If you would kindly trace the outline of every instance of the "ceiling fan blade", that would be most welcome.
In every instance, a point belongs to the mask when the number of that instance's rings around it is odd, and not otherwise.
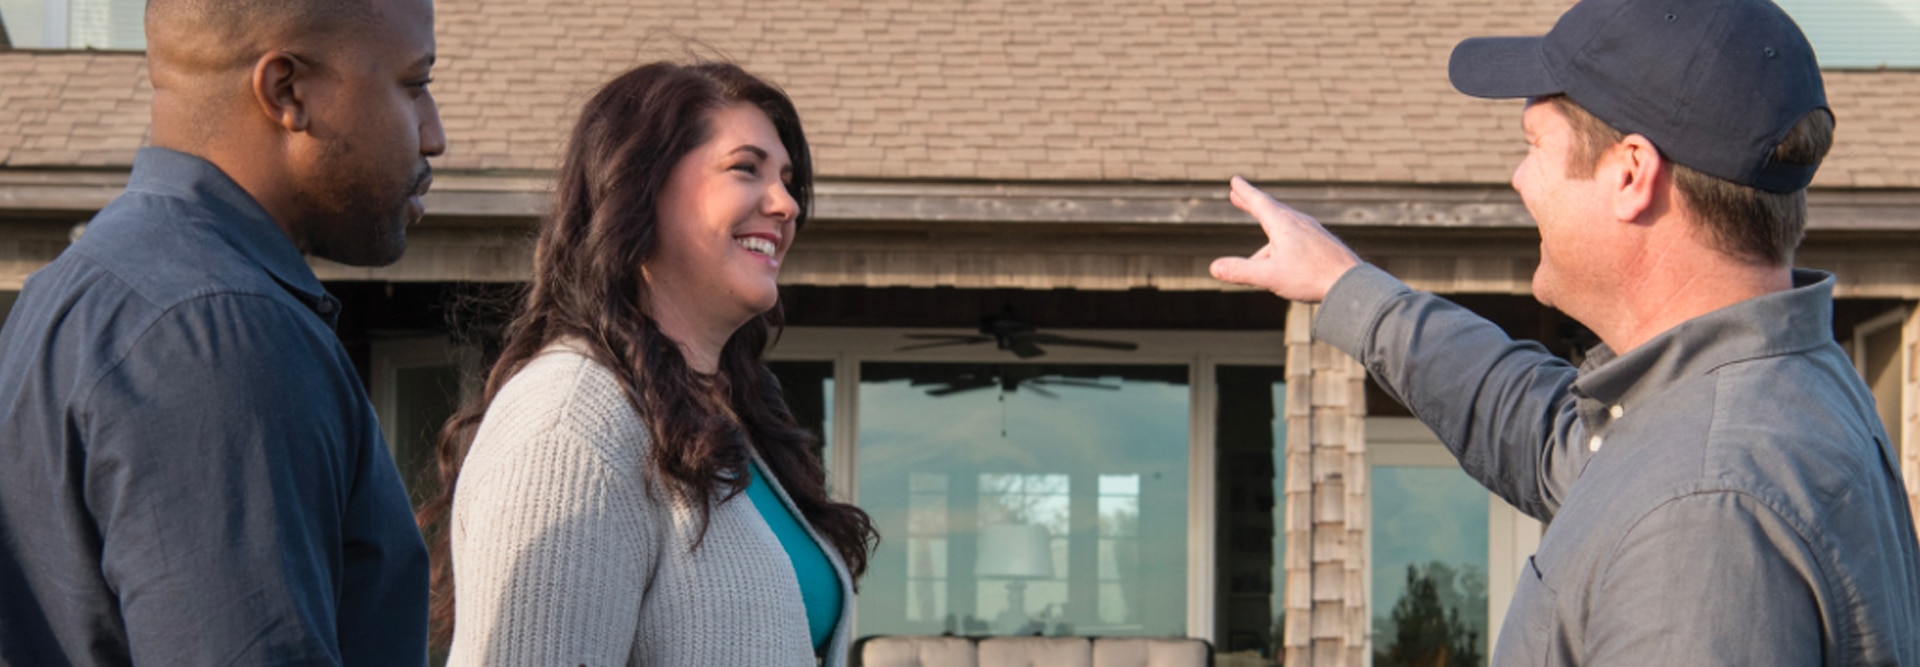
[[[954,346],[971,345],[992,342],[992,338],[977,336],[950,336],[942,339],[938,339],[933,342],[908,345],[896,348],[895,351],[909,351]],[[908,336],[912,338],[919,338],[926,339],[932,337],[920,337]]]
[[[1133,351],[1138,349],[1138,344],[1130,342],[1066,337],[1052,334],[1035,334],[1026,338],[1031,342],[1039,344],[1086,347],[1125,351]]]
[[[923,377],[909,378],[908,383],[909,387],[947,386],[957,383],[965,383],[971,380],[968,376],[963,376],[935,377]]]
[[[1037,383],[1030,382],[1024,385],[1026,390],[1046,398],[1055,399],[1060,397],[1056,394],[1043,388]]]
[[[1042,378],[1032,381],[1033,384],[1042,384],[1054,386],[1066,386],[1080,388],[1114,391],[1122,390],[1121,386],[1083,380]]]
[[[1025,359],[1044,355],[1045,351],[1037,345],[1031,337],[1022,336],[1013,338],[1003,347],[1013,352],[1018,358]]]
[[[994,386],[998,383],[990,378],[982,381],[957,382],[946,386],[927,390],[926,392],[929,396],[942,397],[964,392],[978,390]]]
[[[1009,311],[1005,311],[1000,314],[983,318],[978,330],[982,334],[995,337],[1003,337],[1031,333],[1037,328],[1032,324],[1018,318]]]

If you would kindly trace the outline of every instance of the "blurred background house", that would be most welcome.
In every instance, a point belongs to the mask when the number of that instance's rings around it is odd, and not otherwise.
[[[404,260],[366,270],[315,261],[315,270],[345,305],[339,333],[359,364],[404,472],[419,480],[431,435],[496,344],[500,313],[480,301],[509,294],[529,272],[527,241],[576,106],[612,74],[653,58],[721,54],[786,87],[801,110],[820,172],[816,213],[782,272],[789,326],[773,353],[793,405],[821,435],[834,491],[872,511],[886,537],[858,599],[858,634],[1184,635],[1214,641],[1223,664],[1458,664],[1484,661],[1516,577],[1542,530],[1468,480],[1429,433],[1368,384],[1350,359],[1305,338],[1310,309],[1211,281],[1207,262],[1261,245],[1259,230],[1225,201],[1225,179],[1240,173],[1328,224],[1368,258],[1418,287],[1442,293],[1571,359],[1594,341],[1587,331],[1528,296],[1538,237],[1507,179],[1523,153],[1518,104],[1472,100],[1451,91],[1444,73],[1449,49],[1465,36],[1544,33],[1567,0],[968,1],[441,0],[435,89],[451,143]],[[1920,476],[1920,8],[1907,0],[1782,0],[1816,43],[1839,124],[1836,147],[1809,193],[1812,227],[1797,263],[1838,274],[1835,332],[1873,388],[1913,490]],[[29,274],[50,261],[121,188],[148,123],[140,0],[0,0],[0,319]]]

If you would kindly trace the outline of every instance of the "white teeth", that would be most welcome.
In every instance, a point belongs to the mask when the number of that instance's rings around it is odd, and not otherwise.
[[[770,257],[775,253],[775,245],[772,241],[759,237],[736,237],[736,243],[747,250]]]

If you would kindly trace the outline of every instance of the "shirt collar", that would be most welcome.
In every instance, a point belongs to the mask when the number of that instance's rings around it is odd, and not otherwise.
[[[338,301],[326,292],[299,249],[257,201],[217,166],[198,156],[158,147],[143,147],[137,151],[126,191],[147,193],[184,201],[207,211],[210,215],[192,220],[260,266],[278,282],[331,326],[335,324],[340,309]]]
[[[1590,352],[1573,387],[1576,393],[1610,405],[1633,403],[1637,397],[1653,396],[1684,380],[1708,373],[1728,364],[1769,356],[1802,352],[1832,342],[1831,308],[1834,277],[1818,270],[1793,270],[1793,288],[1743,301],[1683,322],[1624,355],[1616,355],[1603,344]]]

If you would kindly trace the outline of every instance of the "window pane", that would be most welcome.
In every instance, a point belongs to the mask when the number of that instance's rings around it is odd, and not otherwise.
[[[1100,480],[1100,494],[1104,496],[1116,495],[1123,496],[1139,496],[1139,475],[1101,475]]]
[[[426,479],[433,471],[435,440],[441,428],[456,409],[460,394],[460,376],[457,367],[450,365],[399,368],[395,371],[394,382],[395,409],[393,429],[397,440],[390,444],[398,468],[416,506],[427,500],[427,496],[437,485],[435,480]]]
[[[1435,664],[1436,658],[1450,664],[1484,664],[1488,654],[1487,613],[1488,526],[1490,494],[1457,467],[1372,467],[1373,529],[1372,567],[1375,665],[1379,667]],[[1443,628],[1443,632],[1426,631],[1435,627]]]
[[[918,494],[922,493],[945,494],[947,490],[947,476],[940,474],[918,473],[910,474],[909,488],[910,492]]]
[[[818,455],[823,464],[831,461],[831,444],[834,385],[833,375],[834,363],[827,361],[774,361],[767,364],[781,384],[783,395],[799,426],[812,432],[819,440]]]
[[[1099,601],[1101,621],[1106,622],[1115,622],[1126,617],[1130,610],[1128,606],[1128,598],[1122,585],[1117,583],[1102,583],[1100,587],[1100,597]]]
[[[90,49],[145,50],[144,19],[145,0],[68,0],[69,24],[68,49]]]
[[[1778,0],[1777,4],[1790,15],[1806,35],[1823,68],[1905,68],[1920,67],[1920,3],[1912,0]]]
[[[947,498],[945,494],[912,494],[910,498],[909,533],[919,535],[941,535],[947,533]]]
[[[908,537],[908,576],[915,578],[943,579],[947,577],[947,542],[946,538]]]
[[[858,474],[859,501],[884,535],[858,597],[858,634],[1014,634],[1181,635],[1186,631],[1188,391],[1184,366],[868,363],[861,368]]]
[[[1271,661],[1280,651],[1284,621],[1285,545],[1285,385],[1281,366],[1221,366],[1216,369],[1217,404],[1216,435],[1218,458],[1216,469],[1217,547],[1216,586],[1221,612],[1216,622],[1216,645],[1222,654],[1254,661]]]
[[[1100,525],[1100,535],[1112,537],[1133,537],[1136,533],[1139,510],[1139,502],[1137,497],[1124,497],[1104,496],[1099,499]]]
[[[6,321],[11,309],[16,301],[18,296],[18,291],[8,291],[0,290],[0,328],[4,328]]]
[[[1138,540],[1128,540],[1104,539],[1099,542],[1098,578],[1102,581],[1119,581],[1127,578],[1124,574],[1137,567],[1138,555]]]

